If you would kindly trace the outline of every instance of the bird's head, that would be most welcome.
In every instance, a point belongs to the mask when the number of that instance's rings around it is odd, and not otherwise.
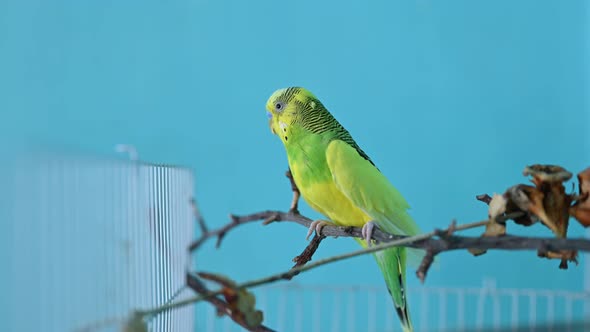
[[[312,111],[321,105],[315,96],[309,91],[301,87],[290,87],[275,91],[270,97],[266,103],[267,115],[269,119],[269,125],[272,133],[280,137],[285,145],[293,133],[294,128],[302,117],[308,112],[314,112]]]

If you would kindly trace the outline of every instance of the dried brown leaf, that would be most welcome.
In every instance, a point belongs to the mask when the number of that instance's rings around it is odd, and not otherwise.
[[[570,214],[577,220],[585,227],[590,227],[590,167],[577,174],[578,181],[579,195],[574,205],[570,209]]]
[[[562,167],[557,165],[548,165],[536,164],[534,165],[526,166],[523,172],[524,175],[527,176],[531,175],[533,177],[532,182],[538,187],[540,183],[544,182],[551,183],[555,182],[560,183],[568,180],[572,177],[572,173],[568,171]]]
[[[222,286],[222,295],[225,299],[232,313],[232,317],[233,317],[243,322],[249,327],[256,327],[261,325],[263,320],[263,312],[255,309],[256,299],[254,295],[246,289],[236,289],[237,284],[233,280],[221,275],[202,272],[198,274],[201,278],[215,282]],[[224,314],[223,312],[219,313],[217,314]]]
[[[559,166],[553,165],[534,165],[526,167],[523,174],[532,176],[532,181],[536,186],[533,190],[529,186],[521,188],[529,200],[528,211],[539,217],[544,225],[551,229],[557,238],[566,238],[569,224],[570,212],[576,212],[570,206],[572,202],[572,196],[565,193],[565,189],[563,182],[568,180],[573,176],[570,172]],[[539,250],[538,255],[541,257],[545,257],[553,259],[561,259],[560,269],[567,269],[568,260],[576,262],[577,251],[564,251],[556,252]]]
[[[577,256],[578,252],[574,250],[564,250],[556,252],[554,251],[548,251],[538,250],[538,257],[544,257],[550,259],[560,259],[561,261],[559,268],[562,269],[568,269],[568,262],[572,262],[578,264]]]
[[[544,194],[535,187],[521,184],[509,188],[506,193],[509,199],[510,204],[507,204],[507,211],[514,212],[509,210],[515,206],[521,211],[529,213],[537,217],[545,224],[552,224],[551,220],[547,216],[543,206],[543,202]]]
[[[588,196],[590,192],[590,167],[588,167],[577,175],[579,183],[579,189],[580,195],[584,195]],[[586,199],[587,205],[590,205],[590,200]]]
[[[563,182],[569,180],[573,174],[562,167],[555,165],[537,165],[526,166],[523,174],[533,176],[532,182],[536,185],[536,187],[542,194],[541,202],[543,211],[545,216],[535,213],[540,217],[544,224],[552,230],[557,237],[562,238],[566,238],[569,221],[569,209],[571,202],[571,196],[566,194]],[[541,213],[541,206],[535,206],[534,209]]]
[[[564,186],[560,183],[552,183],[546,190],[544,193],[544,199],[543,201],[544,209],[548,218],[555,224],[557,231],[554,231],[557,237],[565,238],[567,235],[569,220],[569,209],[571,202],[571,196],[566,195]]]
[[[586,208],[579,206],[574,206],[570,208],[570,213],[579,223],[585,227],[589,227],[590,225],[590,208]]]

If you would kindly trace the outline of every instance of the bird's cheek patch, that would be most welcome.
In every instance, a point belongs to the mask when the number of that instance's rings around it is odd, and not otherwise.
[[[287,124],[283,122],[279,122],[279,125],[282,131],[285,132],[287,131]]]

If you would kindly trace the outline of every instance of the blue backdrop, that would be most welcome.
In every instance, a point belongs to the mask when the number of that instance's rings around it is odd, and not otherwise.
[[[267,98],[275,89],[294,85],[305,86],[317,95],[411,203],[413,216],[425,231],[448,225],[453,218],[465,222],[483,219],[488,214],[485,206],[474,199],[475,194],[501,192],[511,185],[527,181],[521,174],[525,165],[535,163],[558,163],[576,173],[590,164],[588,81],[589,67],[588,4],[584,1],[392,1],[352,2],[201,1],[41,1],[3,0],[0,4],[0,147],[6,151],[30,144],[112,156],[115,143],[133,143],[143,160],[186,165],[195,170],[197,199],[211,227],[227,222],[229,213],[248,213],[263,209],[288,209],[291,193],[284,175],[287,165],[283,146],[269,131],[264,106]],[[538,259],[534,252],[511,254],[496,251],[477,258],[465,252],[444,254],[426,280],[429,285],[480,286],[482,277],[496,277],[499,286],[542,288],[582,289],[584,266],[558,271],[558,262]],[[199,269],[220,271],[242,281],[290,268],[292,258],[306,245],[304,228],[296,225],[278,224],[266,227],[247,225],[228,234],[220,251],[209,246],[198,254]],[[362,257],[318,269],[297,277],[299,283],[382,284],[381,275],[371,257]],[[357,249],[353,240],[325,240],[316,257]],[[541,226],[525,229],[510,227],[509,232],[551,235]],[[584,234],[576,222],[570,229],[573,235]],[[302,212],[313,217],[320,217],[305,206]],[[419,284],[410,270],[409,284]]]

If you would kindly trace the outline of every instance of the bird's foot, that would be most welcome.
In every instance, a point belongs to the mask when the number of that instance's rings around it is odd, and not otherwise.
[[[361,230],[362,237],[364,238],[369,248],[372,244],[372,240],[371,240],[373,233],[375,227],[379,228],[378,227],[374,221],[371,221],[364,224]]]
[[[315,220],[310,224],[306,238],[306,240],[309,240],[309,238],[314,231],[315,231],[318,236],[321,235],[321,230],[324,226],[331,225],[332,225],[332,223],[325,220]]]

